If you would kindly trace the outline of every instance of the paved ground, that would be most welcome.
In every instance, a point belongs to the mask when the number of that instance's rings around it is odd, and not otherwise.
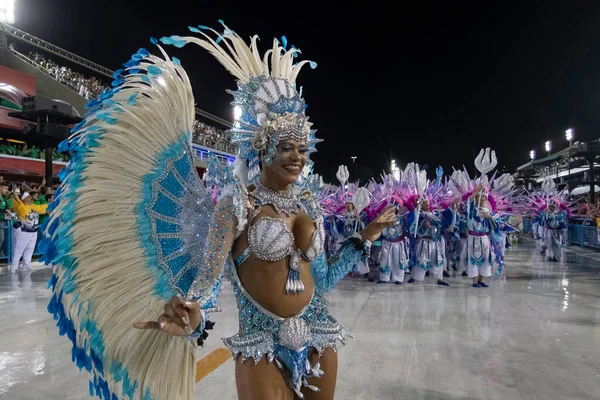
[[[600,254],[586,249],[570,248],[561,263],[549,263],[543,260],[531,242],[524,242],[507,252],[506,276],[493,278],[489,289],[473,289],[466,278],[449,278],[450,288],[439,287],[431,281],[414,285],[377,285],[361,280],[345,279],[327,296],[332,314],[351,331],[354,337],[341,351],[336,399],[558,399],[600,399]],[[66,338],[58,336],[53,320],[46,310],[49,291],[45,288],[51,270],[38,265],[33,271],[9,275],[0,267],[0,399],[89,399],[87,379],[71,362],[70,344]],[[197,399],[236,399],[231,358],[197,383]],[[235,304],[230,284],[226,283],[219,304],[225,311],[215,316],[217,326],[199,357],[223,347],[219,339],[237,331]]]

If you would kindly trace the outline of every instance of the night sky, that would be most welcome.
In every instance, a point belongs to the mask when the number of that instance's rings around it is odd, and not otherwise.
[[[464,165],[472,169],[474,157],[481,147],[492,147],[498,154],[500,168],[506,167],[510,171],[528,160],[531,148],[542,156],[544,140],[552,140],[554,149],[565,147],[564,130],[573,126],[578,141],[600,137],[600,1],[559,1],[446,3],[443,7],[426,1],[420,6],[408,6],[401,2],[355,2],[355,6],[329,7],[335,2],[256,2],[240,3],[228,1],[166,1],[158,2],[116,1],[17,0],[16,27],[112,69],[117,69],[140,47],[152,48],[148,38],[175,34],[188,35],[187,25],[209,25],[220,30],[217,20],[222,18],[228,26],[244,37],[259,34],[264,51],[272,45],[272,38],[287,35],[288,42],[303,50],[303,57],[319,63],[317,69],[304,68],[298,79],[308,106],[307,112],[324,141],[314,156],[317,172],[326,173],[341,163],[351,164],[351,156],[377,173],[387,166],[391,156],[402,166],[410,160],[429,165],[431,174],[440,163],[446,171]],[[179,58],[190,76],[198,108],[232,120],[231,98],[224,90],[236,88],[233,77],[201,48],[189,45],[182,49],[167,46],[168,53]]]

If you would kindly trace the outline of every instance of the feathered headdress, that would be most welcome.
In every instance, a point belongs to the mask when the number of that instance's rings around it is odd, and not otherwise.
[[[296,79],[302,67],[308,63],[314,70],[316,63],[309,61],[293,62],[301,52],[293,46],[287,50],[287,39],[282,36],[282,44],[275,38],[272,48],[261,55],[257,45],[259,39],[257,35],[252,36],[249,45],[237,34],[220,21],[224,28],[223,34],[205,26],[189,27],[190,31],[200,34],[204,38],[172,36],[160,39],[164,43],[181,47],[187,43],[194,43],[209,51],[237,80],[238,90],[228,92],[234,96],[233,105],[240,108],[241,112],[230,131],[232,142],[238,145],[238,161],[236,171],[239,175],[247,175],[248,183],[255,183],[260,174],[260,161],[269,166],[276,153],[276,147],[280,140],[292,139],[307,143],[309,154],[316,151],[315,145],[322,140],[317,139],[305,111],[306,105],[300,93],[296,89]],[[241,166],[245,166],[247,161],[249,171],[242,171]],[[215,33],[216,39],[208,35],[206,31]],[[247,176],[238,176],[243,180]]]
[[[447,184],[449,195],[457,200],[466,201],[474,194],[485,197],[488,201],[493,211],[504,212],[508,212],[512,211],[512,196],[514,193],[514,181],[511,175],[506,173],[497,177],[496,171],[489,180],[487,174],[493,170],[497,164],[497,159],[494,150],[486,149],[482,149],[474,161],[475,166],[481,174],[478,178],[472,179],[466,169],[460,170],[454,170]]]
[[[546,177],[541,186],[541,190],[527,191],[524,195],[519,197],[518,202],[520,207],[520,211],[524,214],[535,215],[544,210],[551,204],[552,204],[566,212],[569,216],[578,215],[576,204],[568,200],[568,190],[566,189],[559,191],[556,187],[554,180],[550,177]]]

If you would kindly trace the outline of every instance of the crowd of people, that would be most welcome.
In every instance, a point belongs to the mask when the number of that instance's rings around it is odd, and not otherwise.
[[[529,230],[543,254],[551,263],[560,261],[568,240],[569,224],[600,225],[600,199],[589,206],[584,198],[577,201],[570,198],[567,191],[557,189],[553,179],[547,178],[539,190],[515,190],[512,176],[505,174],[488,179],[485,174],[472,180],[465,169],[456,171],[443,182],[443,170],[438,167],[436,182],[422,180],[419,176],[424,173],[413,163],[396,177],[384,175],[380,182],[374,180],[362,188],[341,181],[339,188],[330,185],[320,190],[319,201],[325,210],[326,248],[328,255],[335,254],[339,246],[366,226],[382,206],[391,204],[397,209],[398,225],[384,230],[380,238],[373,242],[369,257],[363,262],[358,262],[350,275],[367,278],[378,283],[393,282],[397,285],[403,285],[405,274],[411,274],[408,284],[418,282],[432,274],[439,285],[448,286],[444,278],[456,273],[473,278],[472,287],[488,287],[484,279],[496,274],[503,275],[505,250],[518,241],[519,234]],[[356,199],[361,190],[371,195],[371,199],[360,207]],[[523,222],[530,221],[529,228]]]
[[[595,220],[599,220],[599,227],[600,225],[600,197],[595,202],[594,204],[591,200],[589,195],[584,197],[577,200],[577,205],[578,215],[585,216],[591,219]],[[598,193],[597,196],[600,196]]]
[[[75,91],[81,96],[89,100],[96,98],[103,92],[110,88],[108,85],[94,77],[88,77],[65,66],[60,65],[51,59],[38,52],[30,52],[28,58],[40,66],[50,75],[59,82],[68,86]],[[227,131],[216,128],[212,126],[196,120],[193,127],[193,133],[192,137],[194,141],[205,146],[219,148],[223,150],[231,148],[230,136]],[[15,45],[10,45],[13,50]]]
[[[383,206],[393,206],[396,210],[398,224],[384,230],[379,238],[373,242],[369,258],[357,264],[352,272],[353,276],[369,276],[370,280],[379,283],[393,282],[397,285],[403,285],[407,273],[411,274],[408,283],[422,282],[430,274],[438,285],[449,286],[445,278],[457,273],[472,279],[472,286],[476,288],[488,286],[486,279],[503,272],[505,248],[510,247],[508,235],[518,230],[519,220],[514,218],[512,193],[514,184],[510,175],[506,174],[489,181],[485,174],[472,180],[466,171],[456,171],[443,182],[443,170],[438,167],[436,181],[427,181],[425,173],[415,164],[409,164],[399,177],[385,176],[382,183],[371,182],[363,188],[344,182],[336,189],[329,187],[320,192],[320,200],[325,212],[325,228],[327,233],[326,252],[333,256],[341,244],[368,224]],[[368,193],[370,198],[361,205],[360,192]]]
[[[45,150],[37,147],[36,145],[30,147],[26,144],[21,144],[12,142],[4,141],[0,141],[0,154],[10,155],[24,157],[39,159],[45,159]],[[69,161],[70,157],[68,153],[60,153],[55,149],[53,149],[53,160],[58,161]]]
[[[197,143],[205,145],[205,146],[218,148],[220,145],[227,146],[231,145],[229,132],[216,128],[215,127],[196,120],[193,125],[192,140]]]
[[[87,77],[80,73],[75,71],[68,67],[60,65],[51,59],[37,52],[34,53],[29,53],[28,58],[30,59],[43,68],[48,74],[52,76],[58,81],[70,87],[74,90],[79,93],[79,95],[89,100],[95,98],[110,87],[108,85],[94,77]]]

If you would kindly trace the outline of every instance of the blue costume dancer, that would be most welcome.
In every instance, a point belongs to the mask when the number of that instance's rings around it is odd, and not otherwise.
[[[501,245],[500,245],[502,257],[504,257],[506,249],[511,247],[508,238],[508,233],[512,233],[517,231],[517,229],[513,227],[510,223],[510,214],[500,214],[500,230],[502,238]]]
[[[468,260],[468,276],[473,278],[473,287],[488,287],[483,278],[492,276],[491,268],[494,262],[494,253],[499,263],[501,255],[498,251],[494,251],[495,246],[498,250],[502,239],[499,227],[500,221],[499,215],[493,212],[487,198],[487,193],[484,187],[480,187],[472,196],[468,204],[467,220],[468,240],[467,244]]]
[[[546,255],[550,261],[558,261],[562,256],[562,250],[565,246],[566,242],[566,232],[568,229],[568,212],[560,207],[560,201],[554,198],[549,201],[547,209],[540,213],[540,224],[544,229],[544,236],[546,251]]]
[[[409,228],[413,222],[414,217],[414,213],[410,212],[406,212],[398,215],[398,225],[384,229],[382,233],[382,237],[381,252],[379,256],[379,281],[376,283],[384,283],[393,280],[395,284],[400,285],[404,280],[404,275],[406,270],[410,264],[410,257]]]
[[[395,223],[394,210],[386,210],[368,226],[345,242],[329,261],[323,253],[324,223],[314,187],[315,179],[301,179],[301,173],[317,141],[304,110],[306,104],[296,89],[296,77],[306,61],[294,63],[299,50],[276,41],[264,57],[257,49],[258,36],[252,36],[250,46],[225,26],[222,34],[203,26],[189,28],[202,37],[162,37],[161,42],[179,47],[192,42],[207,50],[237,78],[238,89],[232,93],[241,112],[232,129],[232,141],[238,145],[236,172],[212,158],[207,176],[211,188],[216,181],[222,189],[217,205],[196,172],[190,144],[195,102],[186,71],[159,46],[160,58],[141,48],[115,75],[114,89],[89,104],[90,110],[60,151],[70,150],[73,155],[55,199],[44,245],[45,260],[54,264],[51,301],[48,308],[58,321],[59,330],[73,342],[73,361],[90,373],[90,394],[109,400],[131,399],[190,400],[194,398],[196,345],[206,338],[205,330],[213,326],[206,318],[215,308],[225,265],[232,262],[233,287],[239,310],[239,333],[223,341],[236,359],[238,398],[273,398],[273,392],[302,397],[321,386],[322,398],[333,399],[335,375],[331,367],[336,360],[335,343],[345,340],[347,332],[329,313],[322,293],[332,288],[366,253],[369,241],[379,236],[382,229]]]
[[[463,261],[466,261],[466,239],[467,235],[466,222],[466,215],[462,206],[464,204],[455,200],[452,205],[444,210],[443,215],[443,222],[446,227],[444,233],[447,249],[447,258],[449,265],[454,271],[465,270]]]
[[[412,278],[418,281],[422,281],[427,271],[431,272],[439,285],[448,286],[450,285],[443,280],[443,271],[446,266],[446,244],[443,234],[444,226],[440,212],[429,210],[430,205],[427,199],[420,201],[420,213],[415,215],[415,219],[419,222],[414,222],[412,230],[416,228],[417,238],[415,254],[416,263],[412,271]]]

